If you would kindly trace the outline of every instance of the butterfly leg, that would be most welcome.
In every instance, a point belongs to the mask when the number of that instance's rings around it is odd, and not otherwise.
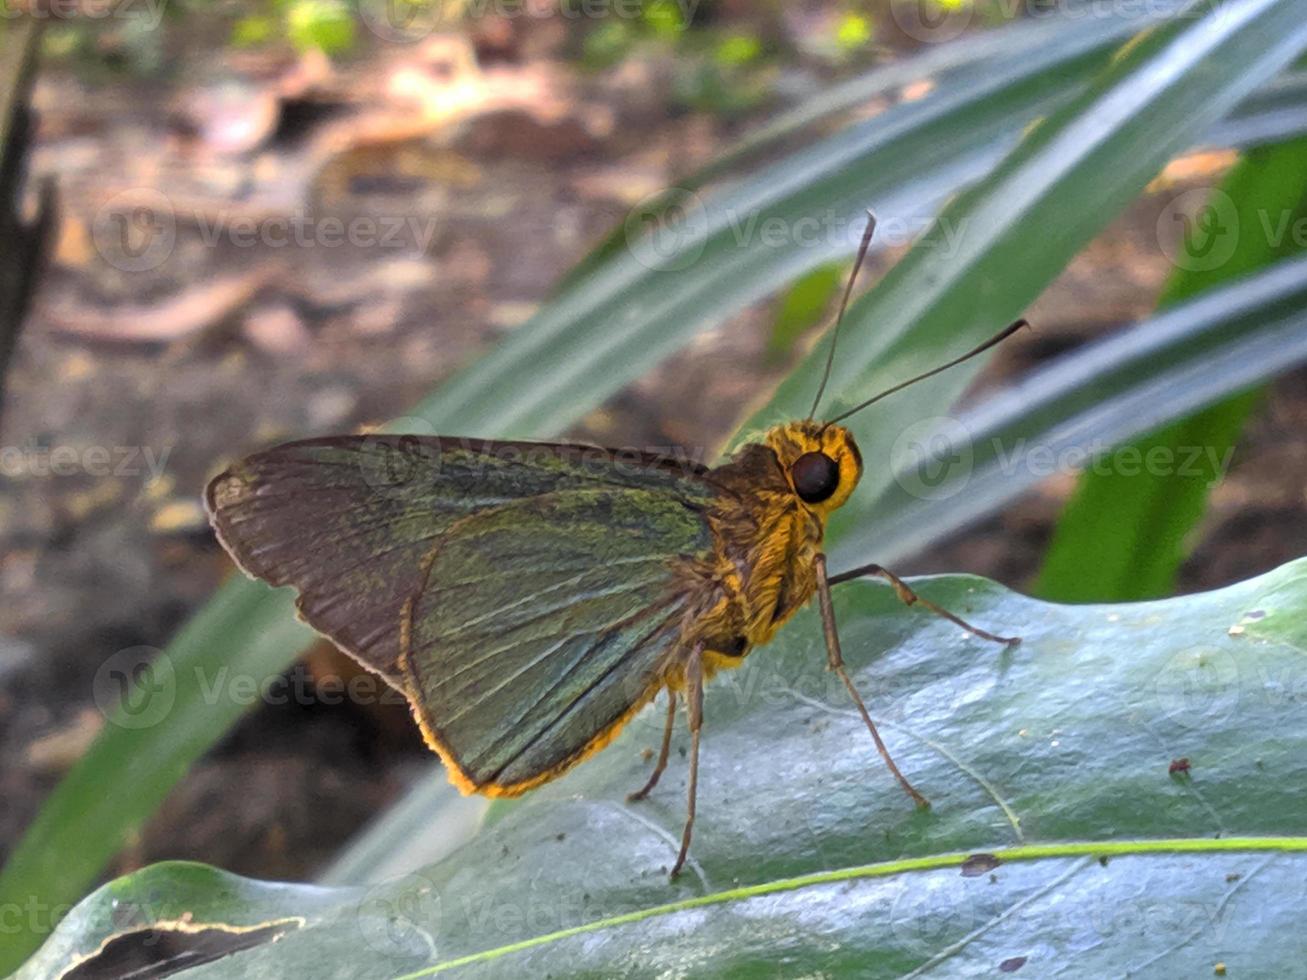
[[[976,636],[989,641],[1013,647],[1021,642],[1020,637],[1002,637],[972,625],[945,609],[917,594],[898,576],[878,564],[869,564],[839,574],[829,579],[831,585],[866,576],[879,576],[891,584],[900,600],[907,605],[919,604]]]
[[[668,699],[667,717],[659,755],[654,769],[645,785],[640,789],[629,794],[626,799],[629,803],[644,799],[656,786],[667,765],[676,717],[676,709],[677,697],[675,691],[667,689]]]
[[[825,555],[818,554],[815,561],[818,595],[828,656],[828,668],[838,675],[847,689],[874,741],[878,751],[890,771],[905,791],[919,807],[928,808],[930,803],[903,775],[889,753],[875,726],[859,693],[845,670],[830,591],[831,581],[827,576]]]
[[[695,817],[700,737],[702,717],[703,676],[702,667],[702,646],[696,646],[690,655],[685,668],[685,686],[691,742],[689,761],[688,796],[687,817],[683,832],[680,850],[675,864],[669,874],[672,879],[677,878],[685,863],[689,849]]]

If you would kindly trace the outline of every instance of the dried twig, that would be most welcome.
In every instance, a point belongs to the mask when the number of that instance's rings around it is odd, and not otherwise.
[[[34,77],[43,19],[25,16],[12,21],[0,37],[0,240],[5,246],[0,255],[0,409],[3,405],[6,372],[39,272],[54,213],[53,185],[42,184],[37,218],[30,224],[22,221],[20,200],[31,127],[29,100]]]

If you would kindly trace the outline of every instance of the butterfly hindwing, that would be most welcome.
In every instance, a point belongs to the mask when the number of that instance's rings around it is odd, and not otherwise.
[[[699,598],[678,570],[681,562],[709,554],[712,534],[701,510],[690,501],[648,490],[605,488],[558,492],[505,505],[456,522],[439,538],[429,559],[426,582],[407,608],[403,668],[418,719],[431,743],[445,759],[462,790],[515,795],[559,773],[603,745],[633,712],[656,694],[664,670],[676,654],[685,614]]]

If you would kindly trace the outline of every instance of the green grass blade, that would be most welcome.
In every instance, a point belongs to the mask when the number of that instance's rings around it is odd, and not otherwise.
[[[1002,65],[987,62],[959,72],[949,84],[917,102],[901,104],[759,172],[738,187],[694,198],[688,219],[654,240],[635,235],[595,273],[577,280],[508,341],[435,392],[413,413],[449,429],[528,437],[554,432],[622,387],[693,335],[818,265],[852,253],[863,229],[865,208],[873,204],[886,226],[898,223],[914,228],[927,222],[936,204],[986,173],[1028,123],[1070,100],[1100,69],[1119,28],[1109,29],[1113,19],[1072,20],[1065,37]],[[550,395],[556,386],[569,386],[573,399],[564,405]],[[1258,85],[1241,87],[1226,112]],[[783,230],[779,243],[762,231],[769,227]],[[1225,112],[1199,114],[1210,126]],[[1194,143],[1205,135],[1206,125],[1191,130]]]
[[[1178,571],[1191,546],[1190,538],[1206,510],[1208,493],[1221,479],[1248,414],[1258,402],[1258,392],[1244,392],[1121,448],[1083,475],[1056,528],[1035,588],[1038,595],[1059,601],[1122,601],[1163,596],[1173,591]],[[1307,217],[1307,140],[1253,150],[1240,162],[1198,212],[1198,217],[1177,257],[1179,264],[1159,304],[1163,308],[1301,250],[1290,230]],[[1170,461],[1164,466],[1149,465],[1151,460]],[[1132,460],[1125,468],[1113,462]],[[1193,465],[1174,465],[1177,458]]]
[[[827,403],[818,414],[826,416],[973,345],[1019,315],[1082,246],[1108,223],[1181,147],[1189,144],[1261,82],[1293,60],[1307,36],[1295,5],[1222,6],[1217,14],[1180,19],[1141,35],[1085,95],[1038,125],[989,177],[953,200],[918,243],[879,284],[850,309]],[[837,540],[865,526],[892,478],[886,462],[908,426],[934,415],[954,401],[980,367],[976,363],[919,384],[850,421],[866,459],[874,460],[854,501],[835,515],[831,533]],[[805,414],[823,364],[820,348],[783,382],[770,404],[754,416],[746,431]],[[1276,35],[1271,25],[1283,25],[1287,33]]]
[[[1109,447],[1176,420],[1307,361],[1307,260],[1297,257],[1173,307],[1132,329],[1068,354],[965,412],[924,421],[919,429],[908,429],[894,453],[887,489],[835,550],[836,565],[849,564],[873,553],[887,562],[917,551],[1002,506],[1061,469],[1091,462]]]
[[[679,178],[675,184],[644,204],[651,215],[660,213],[714,182],[774,156],[779,150],[845,113],[860,109],[880,98],[895,99],[906,86],[925,81],[943,87],[971,85],[979,71],[1005,74],[1013,64],[1035,55],[1070,59],[1073,52],[1103,51],[1184,5],[1170,0],[1134,15],[1099,18],[1081,30],[1071,30],[1060,16],[1015,22],[1003,28],[974,35],[959,43],[930,45],[911,58],[880,66],[832,87],[783,112],[749,133],[701,170]],[[574,284],[628,246],[623,228],[618,228],[564,278],[563,288]]]
[[[1190,537],[1205,513],[1208,493],[1222,480],[1247,417],[1261,399],[1260,390],[1242,392],[1191,417],[1108,452],[1081,476],[1074,494],[1060,518],[1033,592],[1060,601],[1123,601],[1171,595],[1179,568],[1192,546]]]
[[[811,270],[793,283],[780,299],[773,320],[767,347],[767,356],[770,361],[782,361],[793,349],[805,332],[814,327],[824,319],[832,302],[840,296],[843,280],[849,272],[842,263],[828,263]]]

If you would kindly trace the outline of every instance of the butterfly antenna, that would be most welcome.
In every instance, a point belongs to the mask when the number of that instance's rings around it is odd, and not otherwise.
[[[968,352],[940,366],[895,385],[883,391],[850,409],[829,420],[828,425],[841,421],[876,402],[913,384],[931,377],[981,354],[1000,343],[1019,330],[1029,326],[1027,320],[1019,319],[994,336]]]
[[[875,231],[877,220],[874,213],[868,209],[868,220],[854,264],[845,288],[836,321],[834,327],[822,378],[809,415],[809,420],[814,418],[832,372],[834,358],[839,332],[858,273],[865,260],[866,254]]]

